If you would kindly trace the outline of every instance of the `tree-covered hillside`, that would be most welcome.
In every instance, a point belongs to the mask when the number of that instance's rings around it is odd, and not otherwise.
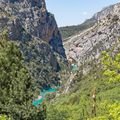
[[[79,25],[74,26],[70,26],[62,27],[59,28],[62,35],[63,39],[65,39],[73,35],[77,34],[77,33],[89,28],[93,26],[96,22],[97,21],[93,18],[86,20],[85,22]]]
[[[60,95],[58,98],[56,98],[54,102],[49,105],[47,113],[47,120],[120,120],[120,75],[119,71],[120,67],[120,53],[118,53],[114,56],[115,57],[111,56],[111,53],[103,52],[101,57],[101,61],[99,64],[97,60],[85,64],[92,65],[92,68],[88,74],[84,76],[81,74],[81,70],[77,73],[71,85],[71,91],[67,94]],[[79,68],[82,69],[82,66]]]
[[[0,96],[0,120],[120,120],[120,75],[119,71],[120,67],[120,52],[116,53],[116,55],[112,55],[111,52],[102,52],[101,58],[97,62],[97,60],[92,61],[88,63],[85,63],[85,65],[91,65],[92,68],[87,75],[83,75],[81,71],[84,66],[80,66],[79,72],[77,72],[75,77],[71,85],[71,88],[68,94],[62,94],[48,102],[47,103],[47,113],[44,104],[37,107],[34,107],[32,104],[33,99],[38,95],[37,88],[33,85],[36,84],[29,73],[28,69],[24,64],[22,55],[17,46],[13,42],[5,40],[1,40],[0,43],[0,84]]]

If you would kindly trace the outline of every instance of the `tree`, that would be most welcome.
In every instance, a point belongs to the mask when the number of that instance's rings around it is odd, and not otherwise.
[[[107,102],[104,103],[100,106],[107,111],[107,114],[102,115],[94,118],[88,119],[86,120],[120,120],[120,102],[118,101],[114,102],[116,103],[110,104]]]
[[[108,81],[113,83],[114,82],[120,82],[120,53],[118,53],[113,57],[110,56],[109,53],[108,53],[104,51],[102,54],[103,54],[102,62],[104,69],[103,75],[107,78]]]
[[[6,116],[7,115],[0,115],[0,120],[13,120],[11,118]]]
[[[120,55],[119,51],[116,55],[112,56],[107,52],[105,51],[101,54],[103,55],[102,59],[103,71],[103,77],[105,77],[105,79],[108,83],[109,84],[116,83],[116,84],[118,83],[119,85],[120,79]],[[105,114],[100,116],[93,118],[87,120],[120,120],[120,101],[117,100],[113,103],[109,103],[109,102],[107,99],[106,102],[102,103],[100,106],[102,111],[104,111],[104,110],[108,112],[104,113]]]
[[[6,114],[8,117],[9,115],[11,116],[16,120],[35,120],[39,119],[40,120],[44,120],[44,118],[45,114],[44,114],[43,110],[39,111],[37,110],[38,108],[33,107],[32,102],[37,96],[38,92],[38,90],[39,89],[35,88],[34,81],[31,77],[26,66],[24,64],[24,60],[20,51],[17,46],[13,42],[12,42],[4,39],[0,40],[0,114]]]

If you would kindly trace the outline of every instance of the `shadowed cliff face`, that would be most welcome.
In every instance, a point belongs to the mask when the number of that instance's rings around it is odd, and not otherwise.
[[[56,52],[65,57],[65,53],[62,42],[61,36],[59,31],[55,20],[53,15],[48,12],[46,8],[46,5],[44,0],[2,0],[0,3],[0,8],[2,12],[3,10],[5,14],[2,16],[0,16],[0,20],[5,19],[4,26],[2,25],[0,25],[0,29],[6,28],[7,27],[9,31],[9,38],[13,40],[26,41],[36,38],[39,38],[45,41],[50,44],[52,49]]]
[[[61,79],[59,75],[60,71],[61,73],[64,66],[65,69],[64,64],[66,67],[66,57],[62,42],[61,35],[58,29],[55,19],[53,15],[47,11],[45,1],[43,0],[0,0],[0,37],[7,33],[7,37],[11,40],[18,44],[18,46],[20,49],[24,57],[24,63],[27,65],[32,77],[36,81],[36,85],[37,85],[41,88],[53,86],[58,84]]]

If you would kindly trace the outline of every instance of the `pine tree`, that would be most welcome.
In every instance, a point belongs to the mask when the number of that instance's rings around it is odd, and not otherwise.
[[[43,111],[39,111],[37,110],[38,108],[33,107],[32,102],[38,93],[37,94],[38,89],[34,87],[34,81],[31,77],[26,66],[24,65],[24,61],[21,53],[17,46],[12,42],[4,39],[2,40],[0,40],[0,114],[6,114],[8,117],[9,115],[11,116],[16,120],[35,120],[39,119],[40,120],[44,120],[44,113]]]

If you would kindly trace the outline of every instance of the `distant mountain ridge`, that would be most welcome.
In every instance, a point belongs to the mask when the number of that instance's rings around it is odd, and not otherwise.
[[[78,32],[82,32],[82,31],[91,27],[95,25],[96,22],[97,24],[97,22],[100,18],[102,16],[105,14],[109,14],[109,12],[113,9],[114,5],[120,4],[118,2],[117,4],[111,5],[108,7],[103,8],[103,10],[101,10],[101,11],[94,14],[93,17],[89,18],[91,19],[84,20],[86,21],[81,24],[69,26],[64,26],[59,28],[61,33],[64,40],[67,39],[69,38],[67,37],[70,37],[74,35],[80,33]]]
[[[83,62],[91,60],[95,58],[98,58],[101,52],[101,51],[105,50],[110,49],[116,44],[119,45],[119,40],[118,40],[120,36],[120,3],[107,7],[100,12],[96,13],[94,16],[95,19],[97,20],[93,26],[88,28],[81,32],[68,38],[67,39],[64,43],[64,46],[66,51],[67,57],[68,59],[73,58],[78,62],[79,62],[79,64]],[[116,48],[117,50],[117,47]]]
[[[78,33],[84,31],[82,30],[88,29],[88,28],[93,26],[96,22],[96,20],[93,16],[92,18],[87,20],[81,24],[79,25],[68,26],[62,27],[59,28],[62,35],[64,41],[69,37],[73,35],[78,34]]]

